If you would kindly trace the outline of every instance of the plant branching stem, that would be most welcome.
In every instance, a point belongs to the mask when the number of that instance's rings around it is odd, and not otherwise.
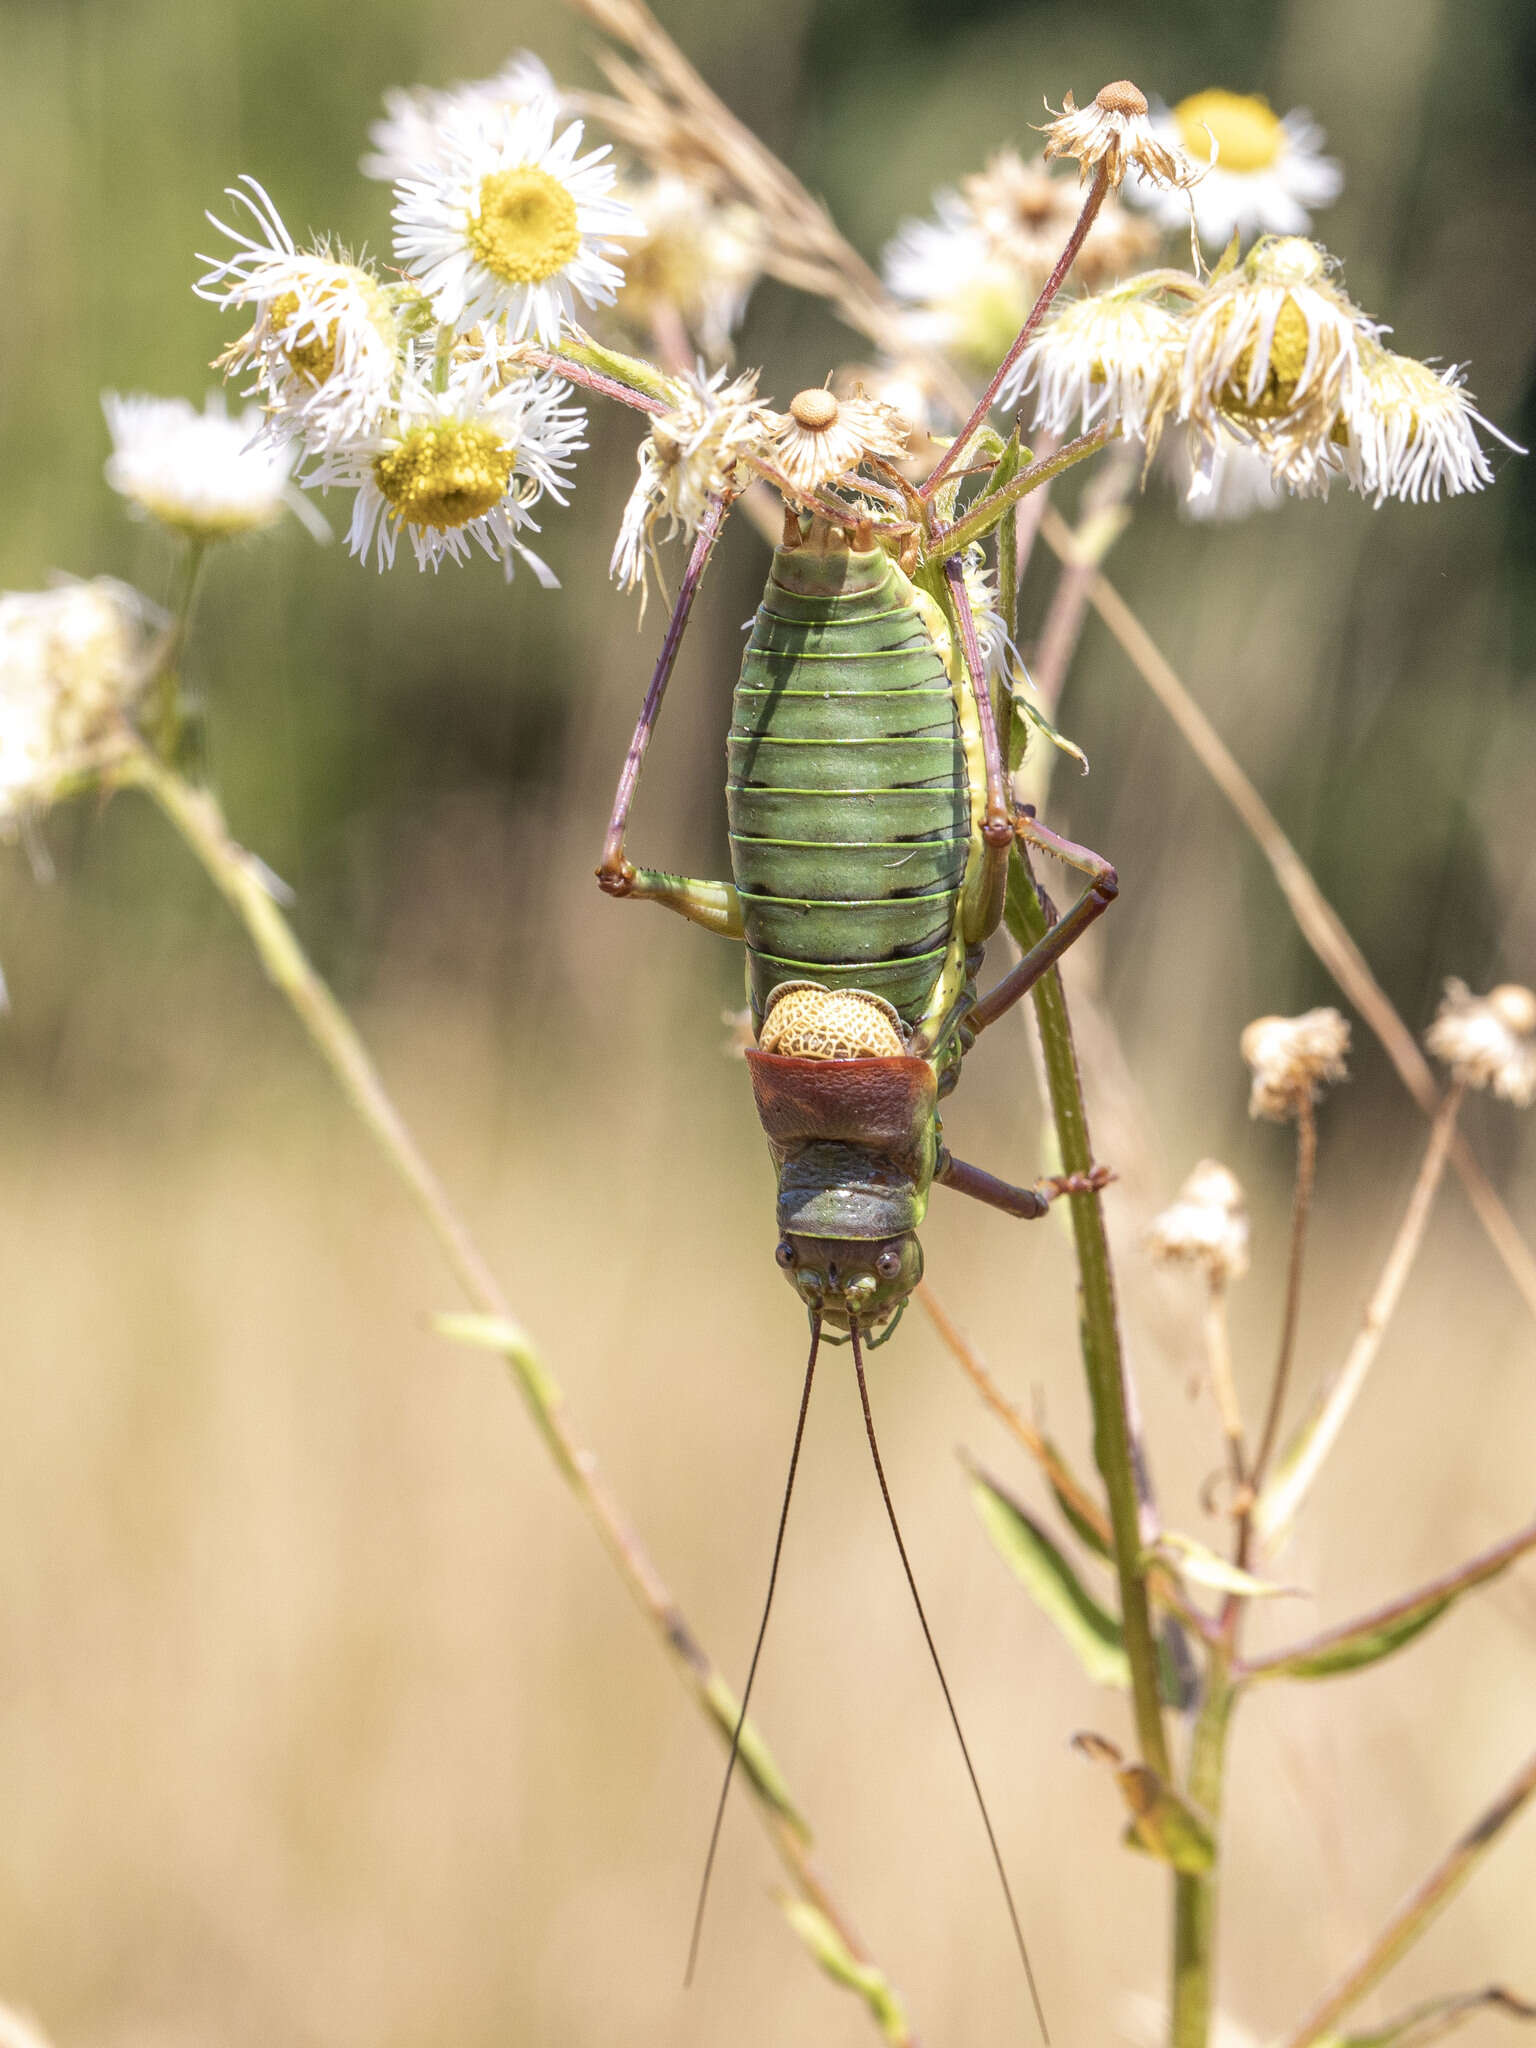
[[[1299,1096],[1296,1108],[1296,1164],[1287,1259],[1286,1282],[1280,1340],[1264,1422],[1248,1474],[1250,1484],[1256,1489],[1261,1483],[1276,1443],[1295,1350],[1299,1317],[1307,1231],[1315,1186],[1317,1139],[1315,1107],[1308,1091]]]
[[[1208,1648],[1202,1702],[1192,1733],[1186,1793],[1207,1820],[1219,1847],[1213,1868],[1197,1875],[1178,1875],[1175,1880],[1173,1945],[1170,2005],[1170,2048],[1207,2048],[1214,2005],[1214,1984],[1220,1869],[1220,1827],[1227,1735],[1236,1694],[1230,1675],[1231,1648],[1229,1640]]]
[[[666,1655],[722,1739],[729,1742],[737,1712],[733,1692],[695,1634],[571,1423],[563,1395],[530,1342],[518,1332],[501,1287],[398,1111],[352,1022],[310,962],[271,894],[261,865],[232,838],[213,794],[192,787],[142,743],[131,739],[110,773],[113,784],[141,789],[159,807],[243,923],[268,977],[289,1004],[320,1057],[424,1217],[465,1295],[478,1313],[508,1327],[507,1341],[499,1347],[540,1435]],[[751,1732],[757,1767],[751,1769],[746,1739],[743,1748],[754,1805],[799,1896],[823,1914],[858,1965],[873,1968],[868,1952],[828,1890],[810,1855],[808,1832],[758,1733]],[[915,2034],[886,2017],[886,2039],[915,2048]]]
[[[1421,1883],[1400,1904],[1381,1932],[1349,1967],[1286,2040],[1283,2048],[1310,2048],[1332,2032],[1336,2021],[1366,1995],[1424,1932],[1465,1883],[1484,1854],[1536,1793],[1536,1756],[1530,1756],[1485,1813],[1465,1832]]]

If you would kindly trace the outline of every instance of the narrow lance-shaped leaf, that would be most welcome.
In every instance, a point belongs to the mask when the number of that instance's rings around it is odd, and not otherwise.
[[[1520,1556],[1536,1547],[1535,1522],[1442,1578],[1365,1616],[1279,1652],[1250,1661],[1242,1669],[1247,1678],[1327,1678],[1365,1668],[1412,1642],[1469,1590],[1496,1577]]]
[[[1498,1986],[1427,2000],[1378,2028],[1360,2032],[1332,2033],[1320,2038],[1315,2048],[1424,2048],[1445,2038],[1480,2011],[1495,2010],[1515,2020],[1536,2021],[1536,2006]]]
[[[973,1503],[994,1545],[1044,1613],[1057,1625],[1092,1681],[1124,1689],[1130,1684],[1129,1666],[1119,1623],[1084,1586],[1066,1557],[1029,1512],[1001,1486],[977,1468],[972,1468],[970,1482]]]
[[[888,2042],[902,2048],[911,2040],[910,2027],[896,1994],[884,1974],[874,1964],[858,1962],[831,1921],[809,1901],[781,1893],[781,1905],[792,1928],[827,1974],[863,1999]]]
[[[1302,1588],[1284,1586],[1260,1579],[1229,1561],[1195,1539],[1174,1531],[1162,1531],[1148,1557],[1164,1556],[1181,1578],[1208,1589],[1249,1597],[1272,1597],[1303,1594]]]

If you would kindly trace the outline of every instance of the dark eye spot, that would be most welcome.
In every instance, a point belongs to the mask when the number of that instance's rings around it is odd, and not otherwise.
[[[780,1266],[787,1269],[794,1266],[796,1259],[795,1248],[786,1238],[778,1243],[775,1253],[775,1257]]]
[[[902,1263],[901,1254],[893,1249],[888,1249],[879,1254],[875,1262],[876,1272],[885,1278],[893,1278],[899,1275]]]

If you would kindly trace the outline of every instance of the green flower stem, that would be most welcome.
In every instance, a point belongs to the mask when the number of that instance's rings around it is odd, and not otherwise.
[[[1207,2048],[1212,2015],[1220,1873],[1220,1826],[1227,1733],[1237,1693],[1230,1678],[1231,1650],[1224,1642],[1208,1650],[1203,1701],[1193,1730],[1186,1793],[1208,1821],[1217,1843],[1217,1860],[1208,1872],[1175,1877],[1169,2048]]]
[[[178,758],[185,724],[180,679],[180,665],[208,551],[208,541],[199,537],[188,537],[181,557],[180,572],[171,609],[171,622],[155,653],[156,671],[152,720],[157,744],[167,759]]]
[[[1102,448],[1118,435],[1118,428],[1107,423],[1069,442],[1050,455],[1024,468],[1005,486],[971,503],[952,525],[935,528],[926,552],[934,558],[961,554],[967,546],[986,537],[998,525],[1010,509],[1029,494]]]
[[[563,1394],[513,1317],[495,1277],[393,1103],[353,1024],[310,962],[274,899],[259,864],[232,838],[213,794],[192,786],[142,742],[131,738],[110,768],[110,784],[140,789],[158,806],[240,919],[270,980],[288,1002],[317,1052],[422,1214],[469,1302],[504,1360],[550,1455],[590,1522],[664,1652],[722,1741],[729,1743],[739,1707],[734,1693],[693,1632],[572,1424]],[[810,1835],[757,1730],[743,1730],[742,1755],[753,1802],[798,1896],[827,1922],[859,1969],[883,1988],[878,2020],[888,2041],[915,2048],[916,2037],[905,2024],[893,2031],[892,2012],[901,2009],[885,1978],[826,1887],[810,1856]]]
[[[1162,1718],[1157,1654],[1147,1590],[1113,1275],[1099,1195],[1092,1193],[1068,1197],[1080,1276],[1080,1336],[1094,1423],[1094,1456],[1105,1485],[1141,1759],[1166,1784],[1171,1783],[1169,1756]],[[1033,994],[1063,1174],[1088,1173],[1095,1164],[1069,1016],[1058,971],[1053,968],[1036,984]],[[1049,926],[1033,875],[1021,852],[1011,859],[1005,916],[1011,935],[1024,950],[1045,936]]]

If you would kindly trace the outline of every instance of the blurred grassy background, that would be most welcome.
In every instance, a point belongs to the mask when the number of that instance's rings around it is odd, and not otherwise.
[[[35,2009],[63,2048],[156,2044],[864,2040],[864,2015],[807,1969],[762,1893],[772,1868],[744,1813],[729,1826],[700,1987],[680,1995],[682,1949],[719,1763],[487,1362],[444,1350],[423,1321],[450,1293],[403,1202],[328,1091],[206,886],[148,813],[129,800],[48,820],[49,881],[16,849],[1,859],[0,1200],[0,1997]],[[298,890],[297,920],[466,1205],[691,1618],[732,1671],[744,1665],[787,1447],[803,1332],[771,1259],[770,1167],[718,1019],[740,990],[730,949],[599,900],[589,872],[656,633],[603,580],[635,433],[603,419],[571,514],[545,532],[564,597],[473,570],[380,577],[292,531],[214,561],[193,655],[232,824]],[[1060,100],[1124,73],[1170,99],[1213,82],[1313,108],[1349,181],[1319,230],[1403,349],[1469,362],[1482,408],[1520,439],[1536,430],[1536,14],[1526,0],[1178,0],[1066,5],[664,0],[661,18],[873,255],[899,219]],[[565,79],[590,81],[579,28],[551,5],[13,2],[2,6],[0,588],[107,570],[161,592],[168,559],[100,483],[102,387],[200,394],[228,326],[190,294],[203,210],[241,170],[265,181],[290,222],[386,246],[388,194],[352,169],[385,85],[480,76],[527,42]],[[1230,530],[1189,528],[1151,500],[1111,569],[1278,810],[1409,1021],[1427,1022],[1442,977],[1536,978],[1534,479],[1502,456],[1496,490],[1443,508],[1294,505]],[[1126,886],[1093,960],[1141,1092],[1129,1109],[1101,1096],[1100,1145],[1133,1182],[1115,1197],[1133,1346],[1168,1514],[1196,1532],[1215,1431],[1186,1397],[1194,1306],[1135,1250],[1136,1196],[1163,1201],[1197,1155],[1219,1152],[1251,1188],[1259,1254],[1236,1310],[1244,1382],[1257,1390],[1270,1353],[1286,1185],[1284,1134],[1246,1124],[1235,1034],[1250,1015],[1332,999],[1251,848],[1107,641],[1090,627],[1062,712],[1095,772],[1058,788],[1053,822],[1113,856]],[[977,2040],[1025,2024],[1002,1912],[866,1467],[846,1374],[819,1391],[761,1708],[840,1890],[932,2040]],[[1530,1745],[1536,1585],[1528,1571],[1368,1678],[1256,1698],[1237,1733],[1224,2006],[1255,2032],[1283,2025]],[[1074,1727],[1124,1731],[985,1548],[951,1453],[961,1441],[1023,1477],[915,1316],[877,1375],[888,1464],[1064,2040],[1112,2039],[1124,1996],[1160,1988],[1165,1904],[1161,1875],[1119,1851],[1109,1792],[1064,1747]],[[1536,1395],[1529,1324],[1454,1189],[1289,1573],[1318,1596],[1272,1630],[1332,1620],[1450,1564],[1528,1517]],[[1422,1139],[1382,1056],[1366,1041],[1325,1123],[1320,1224],[1303,1325],[1302,1383],[1338,1361]],[[1083,1443],[1065,1245],[940,1202],[927,1235],[930,1273],[1019,1397],[1038,1387],[1061,1436]],[[724,871],[720,747],[736,651],[764,558],[743,524],[715,567],[640,802],[636,853],[698,874]],[[1528,1825],[1395,1978],[1385,2004],[1532,1969],[1536,1842]],[[960,1150],[1027,1179],[1043,1143],[1016,1036],[975,1061],[951,1121]],[[853,348],[818,308],[764,286],[740,347],[779,401]],[[1518,1215],[1536,1218],[1536,1153],[1510,1114],[1470,1120]]]

